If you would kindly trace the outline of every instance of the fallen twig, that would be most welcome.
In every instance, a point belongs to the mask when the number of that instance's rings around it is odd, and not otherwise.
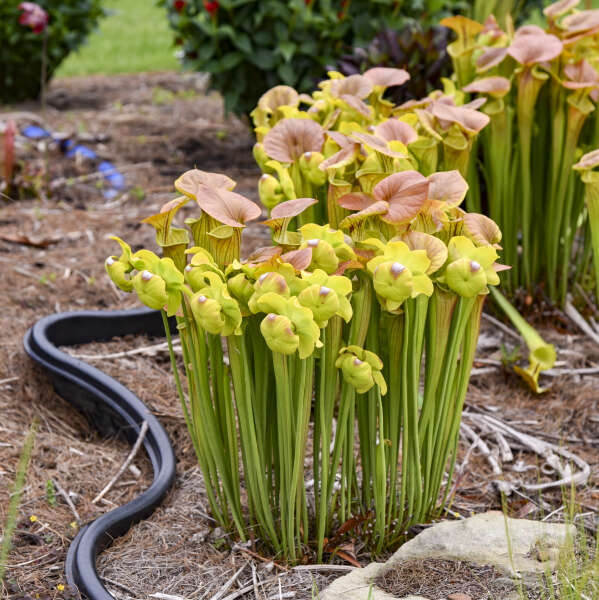
[[[510,328],[500,321],[488,314],[483,312],[482,315],[483,318],[498,328],[508,335],[522,343],[523,341],[520,335],[515,331]]]
[[[68,177],[58,178],[51,182],[50,187],[52,190],[65,185],[71,185],[75,183],[81,183],[87,181],[105,177],[106,173],[101,171],[82,175],[75,177]],[[126,165],[122,167],[115,167],[114,171],[122,173],[128,172],[144,168],[150,168],[153,166],[151,162],[144,162],[130,165]]]
[[[599,344],[599,336],[576,309],[568,299],[565,306],[565,312],[568,317],[590,338],[598,344]]]
[[[493,455],[489,447],[475,431],[464,423],[460,423],[460,428],[472,442],[474,447],[478,447],[489,463],[492,469],[494,475],[499,476],[503,474],[502,470],[497,460]]]
[[[13,270],[17,273],[22,275],[33,279],[40,283],[41,277],[24,269],[17,266],[13,266]],[[56,290],[56,286],[52,283],[47,280],[43,282],[49,287]]]
[[[479,425],[485,426],[493,431],[497,431],[514,439],[546,460],[548,464],[560,474],[560,480],[552,482],[535,484],[523,484],[523,488],[528,491],[538,491],[556,487],[567,487],[571,485],[581,485],[587,482],[590,476],[590,467],[588,463],[578,456],[561,447],[542,440],[531,435],[523,433],[491,416],[468,412],[462,414]],[[564,467],[559,459],[558,455],[574,463],[581,470],[574,472],[568,464]]]
[[[494,366],[487,366],[489,367],[477,368],[473,368],[470,373],[471,377],[486,375],[488,375],[496,372],[496,370],[500,367]]]
[[[233,575],[221,588],[219,592],[212,596],[211,600],[220,600],[224,595],[231,587],[239,577],[242,572],[247,566],[251,562],[248,560],[245,564],[236,571]],[[248,591],[252,589],[254,585],[249,585]],[[228,600],[231,596],[226,596]]]
[[[253,583],[252,583],[226,596],[223,600],[234,600],[253,590]],[[275,577],[264,581],[264,584],[273,583],[279,577]]]
[[[148,421],[144,420],[141,426],[139,434],[137,439],[129,454],[115,475],[97,496],[92,501],[93,505],[105,497],[104,496],[114,485],[133,460],[142,444],[148,429]]]
[[[47,552],[41,556],[34,558],[24,562],[13,564],[6,564],[5,566],[10,569],[17,568],[21,568],[29,565],[45,558],[51,555],[52,555],[52,559],[54,560],[54,556],[52,552]]]
[[[599,374],[599,367],[590,367],[586,368],[573,368],[555,369],[551,369],[543,371],[543,375],[554,377],[558,377],[566,375],[586,375]]]
[[[581,285],[577,282],[575,286],[589,307],[593,312],[594,314],[599,316],[599,311],[595,305],[594,305],[589,297]]]
[[[258,583],[256,571],[256,567],[254,563],[251,564],[252,576],[253,589],[255,596],[256,600],[260,600],[260,596],[258,587]]]
[[[80,525],[81,521],[80,517],[77,510],[68,494],[62,487],[58,481],[52,478],[52,483],[56,489],[63,498],[73,514],[75,518],[78,525]]]
[[[132,596],[136,595],[134,591],[129,588],[125,585],[120,582],[113,580],[103,576],[100,576],[101,580],[112,585],[114,585],[120,588]]]
[[[247,554],[260,561],[265,563],[269,563],[281,571],[288,572],[289,568],[279,564],[271,560],[261,556],[255,552],[244,547],[238,544],[232,547],[234,551],[238,551]]]
[[[168,342],[162,342],[157,344],[134,349],[132,350],[100,355],[80,354],[70,354],[75,358],[83,360],[104,360],[122,358],[138,354],[145,354],[154,355],[158,352],[164,350],[168,350]],[[176,350],[180,349],[178,342],[178,338],[173,338],[174,349]]]
[[[471,444],[465,454],[462,462],[456,470],[456,476],[453,483],[452,487],[448,496],[451,500],[449,504],[451,505],[452,502],[458,487],[463,477],[471,455],[474,449],[477,447],[479,438],[481,436],[477,435],[475,440]],[[459,427],[462,429],[464,424],[462,422]]]

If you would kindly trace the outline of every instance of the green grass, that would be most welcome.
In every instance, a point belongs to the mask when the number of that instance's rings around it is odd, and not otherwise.
[[[66,59],[57,72],[57,76],[128,73],[179,69],[179,65],[174,56],[173,35],[168,26],[165,9],[156,6],[153,0],[106,0],[104,4],[110,14],[101,22],[99,30],[90,35],[86,44]]]

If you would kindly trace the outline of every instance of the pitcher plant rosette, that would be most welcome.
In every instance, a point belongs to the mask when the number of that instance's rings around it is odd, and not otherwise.
[[[449,48],[454,64],[456,83],[462,91],[487,102],[480,108],[491,120],[478,139],[483,185],[474,185],[478,175],[473,169],[470,175],[471,192],[467,201],[469,210],[484,211],[497,222],[504,234],[504,258],[513,268],[505,277],[506,288],[510,293],[519,287],[532,294],[541,290],[554,303],[564,305],[568,291],[574,291],[576,282],[588,290],[593,288],[593,272],[590,264],[592,252],[591,221],[585,208],[583,188],[571,168],[585,151],[599,146],[599,120],[595,109],[599,94],[599,10],[579,10],[577,0],[561,0],[545,8],[546,28],[528,24],[515,30],[509,18],[502,29],[492,15],[482,24],[459,16],[442,21],[456,32],[457,38]]]
[[[162,257],[146,249],[135,252],[119,238],[121,254],[106,259],[106,270],[119,289],[136,293],[142,303],[163,313],[177,392],[203,475],[212,515],[218,524],[245,540],[251,537],[293,564],[313,552],[319,562],[344,532],[359,528],[362,540],[374,553],[398,544],[412,524],[426,521],[441,511],[451,481],[462,409],[477,341],[481,311],[489,287],[499,284],[497,257],[500,229],[485,216],[465,212],[459,207],[468,188],[458,170],[436,172],[434,160],[428,177],[412,169],[387,174],[394,161],[409,164],[407,146],[418,141],[413,117],[391,120],[392,134],[385,128],[361,134],[329,132],[311,118],[292,118],[264,139],[264,151],[278,154],[267,161],[283,183],[310,195],[274,202],[266,225],[272,232],[272,245],[240,258],[241,231],[261,214],[258,206],[233,190],[235,183],[226,176],[194,170],[184,174],[174,185],[182,195],[145,220],[155,227]],[[345,94],[335,86],[330,116],[348,110],[356,120],[365,111],[359,102],[336,100]],[[199,217],[185,220],[191,231],[172,225],[177,212],[189,201],[199,206]],[[177,360],[167,322],[168,317],[177,319],[183,361]],[[380,84],[367,84],[362,92],[386,109]],[[359,193],[341,176],[354,171],[360,160]],[[337,218],[336,226],[310,222],[319,211]],[[278,108],[270,104],[265,119],[278,120]],[[333,182],[328,192],[322,175]],[[268,199],[286,193],[276,189]],[[328,161],[323,170],[313,163]]]

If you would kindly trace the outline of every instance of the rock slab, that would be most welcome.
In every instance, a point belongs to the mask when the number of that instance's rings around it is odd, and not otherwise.
[[[507,518],[501,511],[490,511],[462,520],[441,522],[425,530],[404,545],[385,563],[373,563],[336,580],[320,594],[320,600],[397,600],[397,598],[375,587],[372,583],[377,577],[393,569],[397,564],[408,560],[430,558],[470,562],[481,566],[491,565],[513,577],[524,577],[555,570],[560,551],[575,538],[576,530],[573,525],[547,523],[523,519]],[[409,596],[400,600],[430,600],[422,597]]]

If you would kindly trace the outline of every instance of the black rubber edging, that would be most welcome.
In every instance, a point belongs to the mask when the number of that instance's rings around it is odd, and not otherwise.
[[[136,440],[144,420],[149,424],[144,440],[144,446],[153,466],[154,478],[149,488],[132,501],[109,512],[82,527],[69,547],[66,563],[67,582],[91,600],[115,600],[101,582],[96,569],[96,557],[116,537],[123,535],[135,523],[151,514],[172,486],[175,475],[175,455],[166,431],[144,403],[128,389],[101,371],[59,350],[58,347],[106,340],[129,334],[145,334],[153,336],[164,336],[163,322],[160,312],[143,308],[124,311],[90,311],[59,313],[41,319],[25,334],[24,343],[26,353],[48,371],[56,392],[86,415],[94,427],[104,436],[123,437],[131,443]],[[171,323],[171,329],[175,330],[175,323]]]

